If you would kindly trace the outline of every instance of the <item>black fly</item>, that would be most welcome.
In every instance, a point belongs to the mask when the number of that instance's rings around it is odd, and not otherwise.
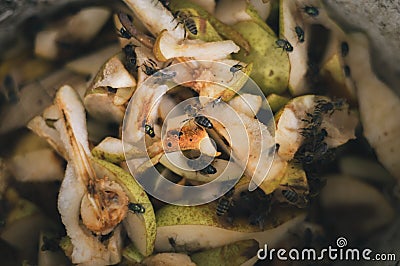
[[[194,120],[197,125],[210,129],[214,128],[213,127],[213,125],[210,120],[206,117],[202,115],[199,115],[195,117]]]
[[[132,35],[123,27],[121,27],[118,32],[118,35],[122,38],[128,39],[132,38]]]
[[[319,15],[319,11],[318,8],[317,8],[313,6],[304,6],[303,11],[308,15],[311,17],[317,17]]]
[[[346,57],[348,55],[349,51],[349,46],[347,42],[342,42],[341,45],[341,53],[342,57]]]
[[[230,69],[230,71],[233,75],[234,74],[239,71],[243,69],[244,67],[245,66],[238,64],[233,65]]]
[[[291,52],[293,51],[293,47],[287,40],[283,39],[278,39],[276,42],[277,46],[287,52]]]
[[[145,208],[140,204],[132,203],[130,202],[128,205],[128,207],[129,211],[130,211],[136,214],[139,213],[143,213],[145,212]]]
[[[345,65],[343,69],[344,71],[344,73],[346,77],[350,77],[351,73],[350,67],[347,65]]]

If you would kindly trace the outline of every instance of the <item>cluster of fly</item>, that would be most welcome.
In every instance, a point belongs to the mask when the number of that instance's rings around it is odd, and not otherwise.
[[[272,202],[272,195],[266,195],[262,190],[258,189],[251,192],[247,190],[240,192],[236,200],[233,199],[234,190],[232,189],[223,196],[218,200],[218,204],[216,210],[216,214],[221,217],[222,216],[226,216],[229,222],[236,218],[247,218],[250,225],[259,226],[261,230],[264,228],[265,222],[271,210]]]
[[[302,120],[308,125],[301,129],[300,134],[304,137],[304,141],[295,156],[296,160],[302,163],[303,167],[306,172],[310,187],[311,196],[317,194],[324,182],[318,178],[319,169],[325,164],[333,159],[333,151],[329,149],[325,139],[328,135],[328,133],[325,128],[321,127],[323,118],[326,115],[332,115],[335,110],[340,110],[345,101],[339,100],[335,101],[317,100],[313,113],[307,113],[307,118]]]
[[[282,38],[275,41],[276,45],[284,51],[288,52],[292,52],[294,48],[293,48],[292,44],[287,40]],[[303,12],[309,16],[314,18],[318,16],[319,14],[319,9],[313,6],[303,6],[305,7],[301,8]],[[297,39],[299,43],[303,43],[305,40],[305,33],[303,29],[299,25],[295,26],[294,31],[297,37]]]

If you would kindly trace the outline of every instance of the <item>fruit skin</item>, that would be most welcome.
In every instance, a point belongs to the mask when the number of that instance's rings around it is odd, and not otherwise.
[[[126,227],[128,227],[133,224],[138,227],[138,222],[144,224],[145,242],[146,240],[145,246],[138,242],[139,241],[143,240],[143,236],[133,235],[132,234],[129,228],[126,228],[129,236],[141,254],[145,256],[152,254],[156,235],[156,223],[154,211],[151,203],[147,195],[143,189],[130,174],[121,168],[113,164],[106,161],[95,158],[92,158],[93,166],[95,170],[98,169],[104,173],[110,173],[106,176],[111,180],[116,182],[121,185],[129,199],[130,202],[142,204],[145,208],[145,212],[141,214],[134,214],[129,212],[124,222]],[[133,230],[140,228],[130,228]]]
[[[290,98],[283,96],[278,95],[278,94],[273,93],[269,95],[268,95],[267,99],[268,103],[270,106],[271,110],[275,113],[277,112],[287,104],[290,100]]]
[[[213,265],[218,265],[222,266],[227,265],[240,265],[248,260],[252,257],[256,255],[257,251],[259,248],[258,242],[252,239],[250,240],[246,240],[240,241],[220,247],[215,248],[192,254],[191,257],[192,261],[196,263],[196,265],[200,266]]]
[[[261,88],[265,95],[272,93],[281,94],[287,89],[289,77],[290,67],[288,55],[276,46],[276,41],[279,39],[274,35],[264,30],[257,22],[251,21],[242,21],[233,26],[234,28],[246,38],[250,44],[252,50],[247,54],[242,50],[237,54],[233,55],[234,59],[248,63],[253,63],[253,69],[250,76]]]

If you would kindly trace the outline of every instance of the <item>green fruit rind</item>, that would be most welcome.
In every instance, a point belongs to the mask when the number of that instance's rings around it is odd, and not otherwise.
[[[216,213],[216,204],[212,203],[198,206],[182,206],[168,205],[157,211],[156,215],[157,221],[157,227],[180,225],[200,225],[223,228],[223,229],[240,232],[257,232],[262,231],[258,226],[250,225],[246,219],[236,219],[231,223],[225,223]],[[278,211],[273,211],[272,218],[265,221],[264,230],[272,229],[297,216],[302,212],[296,209],[287,209],[281,209]]]
[[[283,96],[278,95],[274,93],[268,95],[267,99],[268,103],[270,106],[271,110],[275,113],[277,112],[287,104],[290,100],[290,98]]]
[[[131,244],[130,244],[124,248],[123,253],[122,252],[123,257],[131,262],[136,263],[141,263],[144,258],[144,257],[138,250],[132,242]]]
[[[251,51],[248,55],[243,51],[233,55],[234,59],[248,63],[253,62],[253,69],[250,77],[260,86],[265,95],[269,95],[271,93],[282,94],[287,88],[289,79],[290,65],[287,53],[276,45],[277,37],[264,30],[257,22],[251,21],[243,21],[232,26],[248,40],[251,46]]]

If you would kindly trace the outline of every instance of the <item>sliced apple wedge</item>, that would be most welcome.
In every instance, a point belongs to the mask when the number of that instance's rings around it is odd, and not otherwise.
[[[163,30],[159,35],[154,46],[153,51],[155,56],[157,60],[164,62],[170,59],[180,57],[191,57],[197,59],[212,60],[223,59],[232,53],[236,53],[241,49],[233,41],[229,40],[213,42],[206,42],[198,40],[188,40],[180,41],[179,39],[175,39],[173,35],[167,30]]]

